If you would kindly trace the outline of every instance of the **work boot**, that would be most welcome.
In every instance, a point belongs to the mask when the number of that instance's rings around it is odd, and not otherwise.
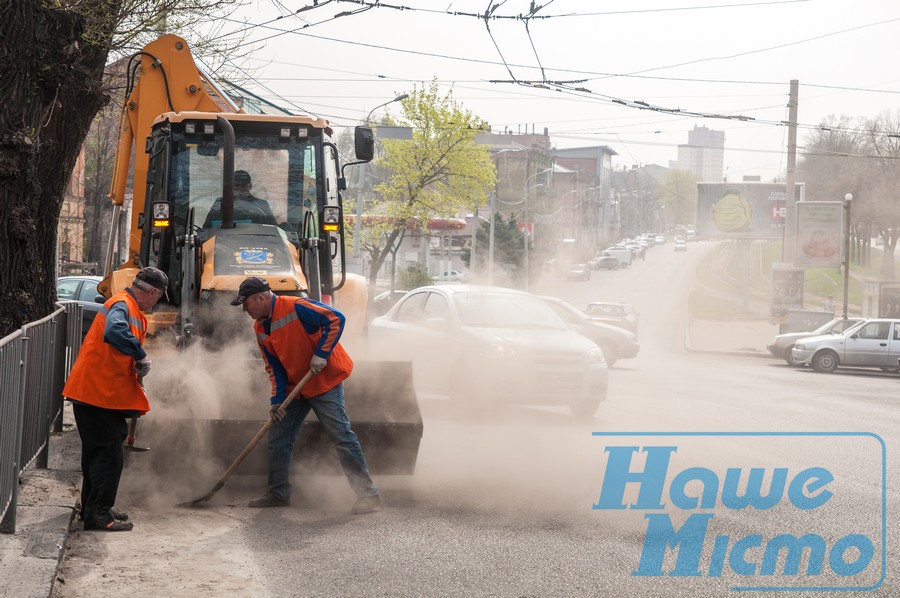
[[[133,528],[133,524],[129,522],[120,521],[114,518],[105,523],[96,522],[90,522],[86,521],[84,524],[84,530],[89,531],[131,531]]]
[[[290,497],[285,498],[279,497],[270,492],[258,499],[252,500],[248,503],[248,507],[255,508],[262,508],[275,507],[290,506]]]
[[[117,510],[110,509],[109,512],[115,520],[122,521],[127,521],[129,518],[128,514],[126,513],[115,511]],[[84,512],[82,509],[79,513],[79,520],[84,521]]]
[[[379,495],[370,495],[366,496],[360,497],[352,508],[351,513],[358,515],[371,513],[380,510],[381,500]]]

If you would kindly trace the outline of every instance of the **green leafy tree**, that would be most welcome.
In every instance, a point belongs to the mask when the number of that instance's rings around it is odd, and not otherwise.
[[[518,227],[518,221],[514,218],[505,221],[499,212],[494,214],[494,256],[495,266],[507,270],[521,270],[524,258],[524,250],[522,234]],[[486,271],[490,250],[490,222],[481,222],[476,238],[476,259],[479,271]],[[461,258],[468,268],[472,269],[471,258],[471,251],[468,247],[461,251]]]
[[[412,127],[413,140],[382,140],[383,156],[374,163],[375,172],[384,172],[385,179],[375,186],[375,198],[367,210],[359,245],[371,256],[370,285],[374,287],[377,273],[388,258],[395,255],[408,232],[413,230],[426,231],[429,220],[436,217],[450,218],[484,204],[486,196],[495,183],[496,173],[487,147],[475,144],[475,136],[483,127],[482,121],[453,100],[452,91],[440,97],[436,82],[414,89],[402,103],[402,114],[394,124]]]

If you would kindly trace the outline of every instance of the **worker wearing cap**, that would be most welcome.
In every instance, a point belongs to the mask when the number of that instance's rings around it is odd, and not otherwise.
[[[128,431],[126,418],[142,415],[151,409],[140,380],[150,372],[151,360],[143,348],[148,321],[142,312],[148,312],[167,293],[168,276],[158,268],[148,267],[138,272],[131,286],[112,296],[97,315],[88,332],[63,390],[63,395],[72,401],[74,415],[82,444],[82,472],[81,513],[85,530],[129,531],[133,528],[126,515],[113,510],[124,462],[124,444]]]
[[[270,415],[275,423],[269,432],[268,455],[268,491],[264,497],[250,502],[248,506],[258,508],[290,505],[291,484],[289,478],[294,443],[305,417],[312,410],[335,445],[342,468],[358,498],[352,510],[355,515],[369,513],[380,509],[380,499],[377,487],[371,479],[361,445],[352,429],[345,408],[343,382],[351,373],[354,364],[339,342],[346,318],[334,308],[306,298],[274,295],[265,279],[251,277],[243,281],[232,305],[242,305],[245,312],[255,320],[254,330],[272,385]],[[282,410],[281,405],[296,385],[310,370],[315,374],[305,385],[297,400]]]
[[[266,200],[257,197],[252,194],[252,182],[250,174],[243,170],[235,170],[234,175],[234,190],[233,221],[238,222],[246,221],[251,223],[276,225],[276,221],[270,206]],[[221,208],[222,198],[217,198],[206,217],[203,228],[210,228],[216,225],[220,225],[222,220],[222,213]]]

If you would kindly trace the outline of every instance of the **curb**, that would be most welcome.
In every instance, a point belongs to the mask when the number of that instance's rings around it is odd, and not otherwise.
[[[685,324],[684,335],[684,347],[685,351],[692,353],[736,356],[774,359],[772,355],[767,352],[750,348],[740,349],[705,349],[692,346],[691,337],[691,327],[692,319],[688,319]]]

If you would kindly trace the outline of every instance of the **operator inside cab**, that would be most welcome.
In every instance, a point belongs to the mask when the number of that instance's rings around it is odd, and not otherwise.
[[[250,174],[243,170],[235,170],[234,175],[234,198],[233,219],[235,223],[250,223],[276,225],[275,217],[267,201],[251,194],[252,182]],[[203,228],[210,228],[222,225],[222,214],[221,210],[222,198],[217,198],[206,217]]]

